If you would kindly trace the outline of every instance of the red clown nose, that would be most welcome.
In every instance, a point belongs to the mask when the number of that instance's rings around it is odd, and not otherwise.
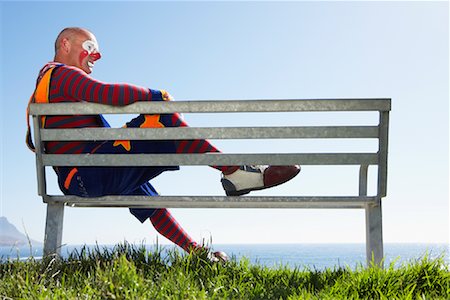
[[[95,61],[101,58],[101,54],[98,52],[94,53],[91,53],[89,56]]]

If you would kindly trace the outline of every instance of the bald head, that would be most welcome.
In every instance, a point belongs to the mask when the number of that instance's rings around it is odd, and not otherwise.
[[[77,67],[89,74],[92,70],[95,61],[99,59],[100,55],[96,38],[89,30],[78,27],[69,27],[62,30],[57,37],[55,43],[55,56],[54,61]]]
[[[60,32],[56,39],[55,44],[55,55],[56,55],[61,47],[62,41],[65,39],[69,40],[69,41],[74,39],[74,37],[89,34],[90,32],[86,29],[78,27],[67,27]]]

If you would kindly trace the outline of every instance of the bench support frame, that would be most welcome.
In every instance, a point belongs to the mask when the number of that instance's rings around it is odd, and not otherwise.
[[[36,164],[38,184],[38,193],[47,205],[44,246],[44,256],[61,255],[64,212],[65,206],[94,207],[141,207],[244,208],[357,208],[365,210],[366,248],[367,266],[377,265],[383,267],[382,207],[381,201],[386,195],[389,112],[391,108],[390,99],[332,99],[326,100],[200,101],[168,102],[169,103],[140,102],[124,107],[113,107],[88,103],[66,104],[31,104],[30,113],[33,117],[34,133],[36,148]],[[58,155],[50,155],[43,153],[44,141],[72,138],[79,140],[88,140],[93,137],[98,140],[110,140],[110,135],[119,136],[124,139],[160,139],[151,128],[145,133],[138,129],[97,129],[72,129],[74,133],[63,130],[49,130],[40,128],[40,116],[45,115],[84,114],[99,114],[103,113],[120,114],[138,113],[151,114],[181,112],[288,112],[292,111],[302,112],[317,111],[379,111],[379,126],[302,127],[270,128],[266,130],[241,128],[200,128],[184,129],[183,133],[168,128],[160,130],[162,136],[170,136],[170,139],[179,139],[180,135],[191,134],[196,138],[219,139],[239,138],[237,139],[259,138],[378,138],[378,153],[316,154],[281,154],[277,156],[265,154],[238,155],[222,154],[214,158],[220,166],[220,161],[234,165],[251,163],[262,164],[359,165],[359,196],[334,197],[244,197],[200,196],[161,196],[143,199],[142,196],[107,196],[99,198],[81,198],[74,196],[53,196],[47,194],[45,167],[61,165],[61,158],[65,164],[74,166],[125,165],[148,165],[148,162],[166,164],[165,157],[153,156],[126,158],[116,156],[111,158],[106,155],[81,155],[77,157]],[[180,165],[209,165],[212,156],[199,156],[175,155],[169,159]],[[376,165],[378,175],[377,192],[375,196],[368,196],[368,165]]]
[[[64,203],[47,203],[47,210],[45,230],[44,247],[43,255],[46,256],[57,254],[59,257],[61,254],[61,247],[63,230],[64,208]]]

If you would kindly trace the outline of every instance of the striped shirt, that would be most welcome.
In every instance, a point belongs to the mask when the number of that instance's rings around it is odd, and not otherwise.
[[[146,88],[128,84],[113,84],[101,82],[92,78],[83,71],[75,67],[64,65],[58,65],[53,72],[50,83],[49,98],[49,103],[72,102],[91,102],[116,106],[124,106],[139,101],[162,101],[162,96],[161,91]],[[64,116],[46,116],[45,128],[72,128],[95,127],[108,127],[108,125],[101,115],[68,115]],[[92,142],[76,141],[70,142],[59,141],[45,143],[46,152],[54,154],[75,154],[91,152],[102,141]],[[47,64],[41,71],[39,76],[41,77],[48,68]]]

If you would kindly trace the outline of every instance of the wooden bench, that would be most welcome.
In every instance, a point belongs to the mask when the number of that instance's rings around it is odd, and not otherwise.
[[[319,100],[264,100],[216,101],[139,102],[123,107],[117,107],[88,103],[32,104],[29,109],[33,119],[33,133],[36,145],[36,159],[38,192],[47,206],[47,211],[44,246],[44,255],[60,254],[63,227],[64,207],[143,207],[156,208],[160,207],[173,208],[328,208],[365,209],[366,221],[366,253],[368,263],[373,259],[375,263],[381,263],[383,256],[382,223],[381,199],[386,196],[388,143],[388,128],[391,99],[321,99]],[[247,164],[270,165],[289,165],[293,164],[326,166],[347,165],[359,166],[359,193],[347,196],[247,196],[243,197],[211,196],[108,196],[97,198],[82,198],[74,196],[54,195],[47,194],[46,185],[46,166],[157,166],[180,165],[247,165]],[[161,114],[174,112],[187,113],[229,113],[244,112],[261,113],[265,112],[288,113],[296,112],[300,115],[305,112],[372,112],[379,115],[379,124],[368,126],[287,126],[265,127],[141,128],[44,129],[40,127],[40,115],[92,114]],[[204,154],[141,154],[127,155],[109,154],[54,155],[43,153],[43,141],[70,140],[148,140],[205,139],[360,139],[364,141],[377,139],[378,149],[370,153],[328,153],[329,149],[322,149],[316,153],[301,153],[299,148],[296,153]],[[374,195],[368,196],[368,166],[374,166],[377,174],[376,191]],[[303,172],[299,176],[309,176]]]

